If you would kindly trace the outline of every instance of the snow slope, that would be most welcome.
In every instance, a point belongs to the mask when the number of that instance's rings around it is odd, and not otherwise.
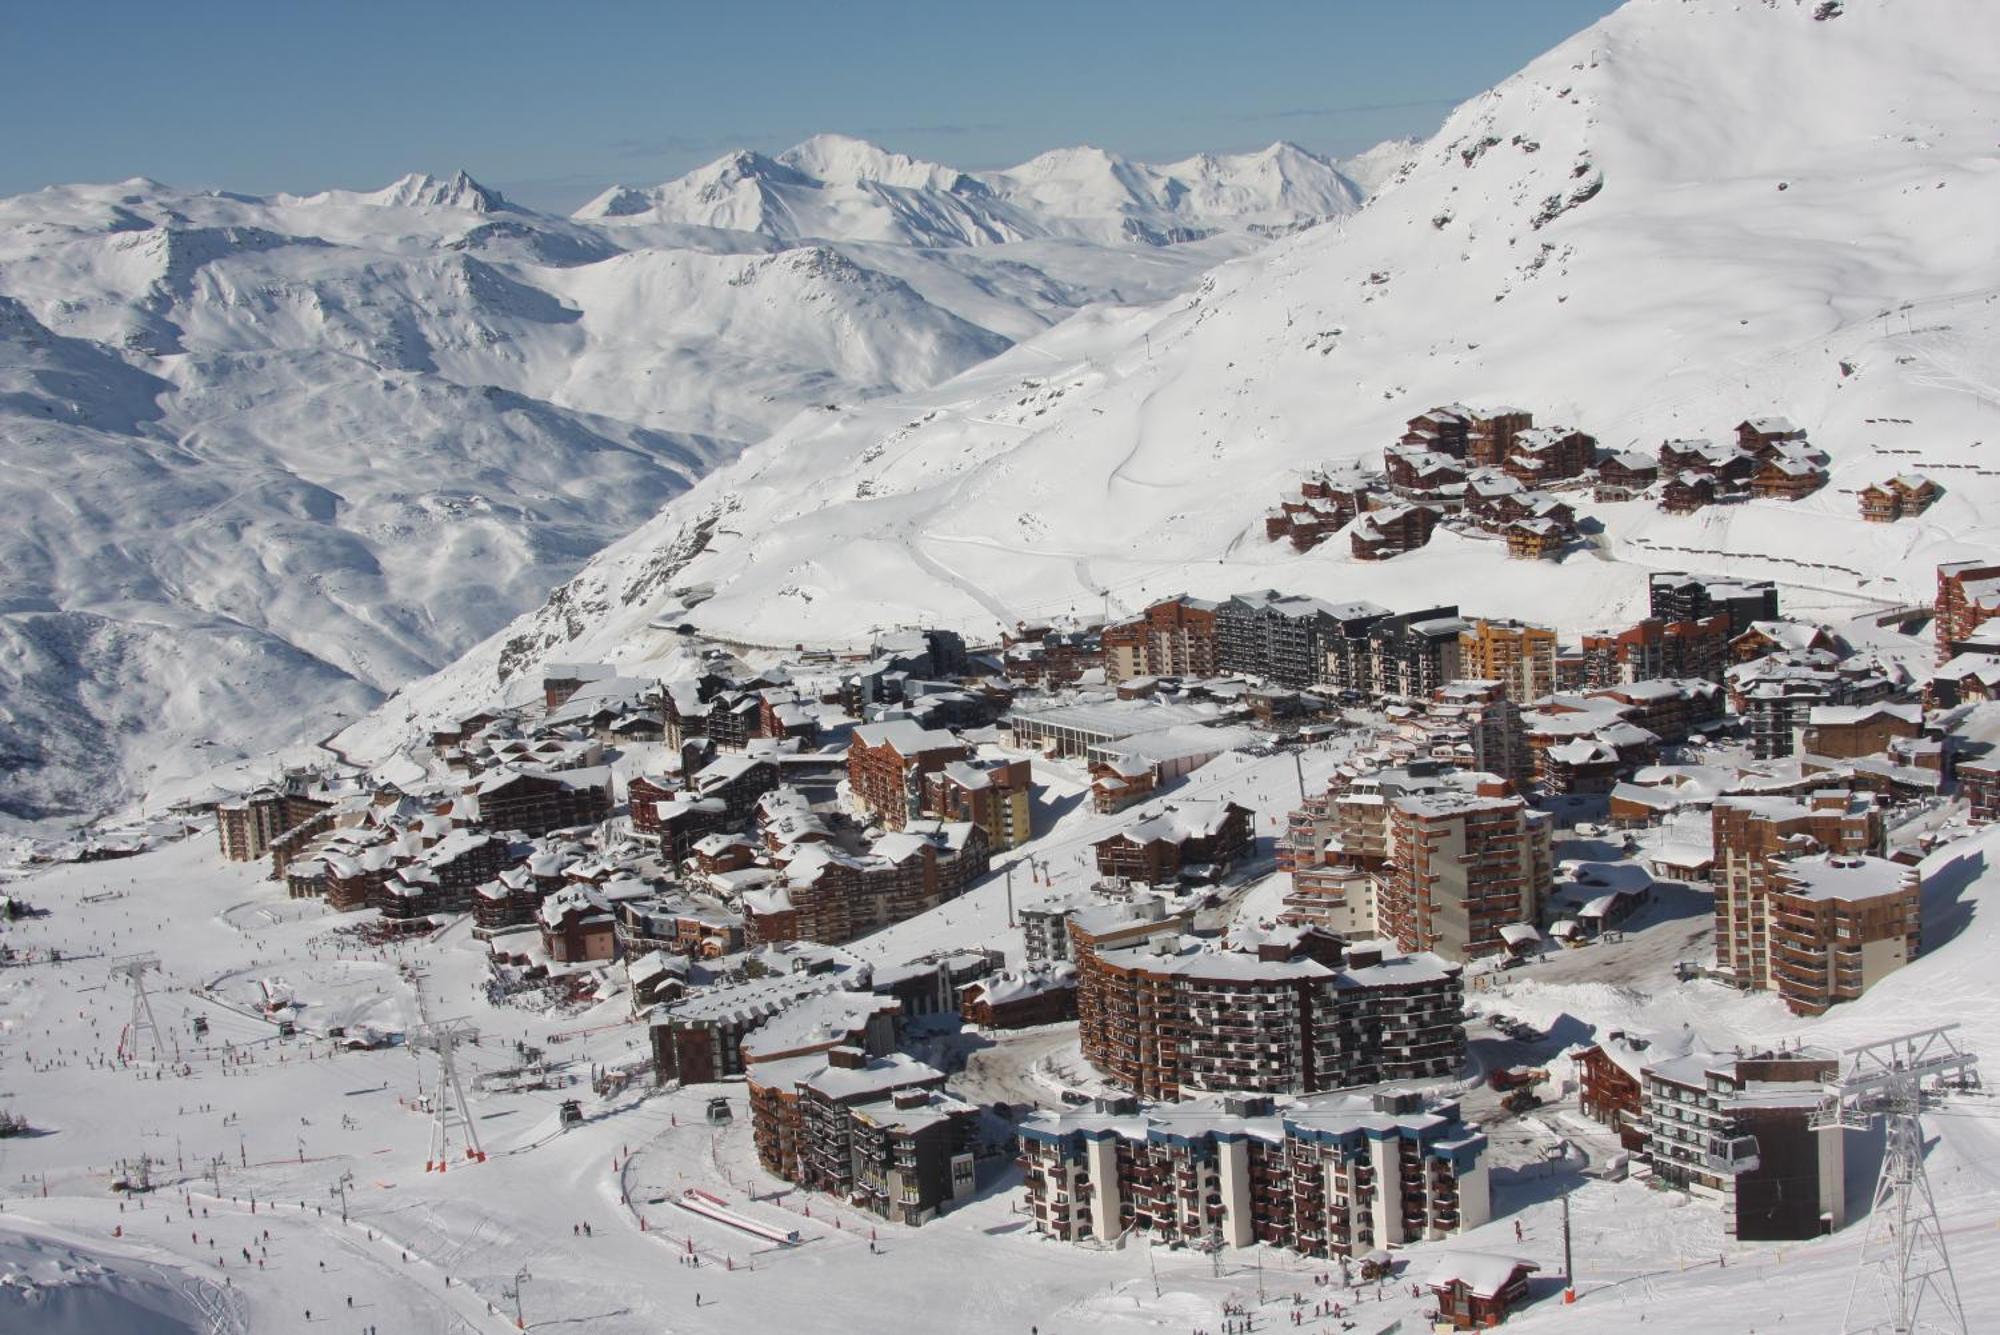
[[[0,1327],[40,1335],[94,1335],[113,1330],[129,1335],[194,1335],[198,1332],[241,1328],[223,1291],[179,1269],[75,1246],[41,1228],[28,1232],[11,1223],[0,1227]]]
[[[462,173],[446,179],[410,175],[381,190],[256,197],[179,190],[148,181],[53,188],[0,201],[0,658],[0,818],[95,811],[205,762],[321,735],[329,714],[352,715],[487,637],[709,470],[804,408],[918,390],[950,377],[1098,300],[1147,301],[1184,288],[1206,267],[1261,244],[1246,230],[1179,247],[1068,236],[920,251],[900,235],[809,243],[730,227],[740,221],[587,223],[523,211]],[[1264,219],[1285,202],[1250,188],[1231,197],[1218,175],[1212,214],[1238,206]],[[811,165],[880,150],[826,140]]]
[[[739,150],[671,182],[648,188],[615,186],[576,212],[577,219],[664,221],[753,231],[789,240],[829,238],[949,247],[1053,237],[1169,245],[1228,231],[1277,235],[1353,211],[1365,194],[1335,163],[1282,141],[1254,154],[1203,155],[1168,165],[1143,165],[1089,146],[1054,150],[1003,172],[970,173],[892,153],[859,139],[828,133],[773,156]]]
[[[660,648],[647,623],[680,583],[713,583],[718,593],[687,617],[712,635],[753,644],[854,643],[873,625],[928,620],[985,632],[1018,617],[1126,611],[1180,590],[1211,596],[1267,586],[1409,607],[1455,598],[1488,614],[1531,616],[1573,632],[1640,607],[1646,567],[1717,570],[1781,580],[1789,608],[1806,613],[1928,598],[1936,562],[1989,552],[1997,539],[1990,433],[2000,271],[1986,220],[2000,203],[1991,119],[2000,99],[2000,11],[1974,0],[1875,0],[1818,22],[1809,4],[1636,0],[1459,109],[1360,213],[1217,268],[1193,293],[1148,306],[1093,310],[936,388],[793,422],[595,561],[551,603],[401,702],[396,717],[475,700],[540,656],[648,658]],[[1579,507],[1604,533],[1561,563],[1503,563],[1491,544],[1444,534],[1426,550],[1380,564],[1354,563],[1339,540],[1303,556],[1263,540],[1260,517],[1309,465],[1378,454],[1416,411],[1451,401],[1517,404],[1594,432],[1606,447],[1656,449],[1662,438],[1728,434],[1746,415],[1784,413],[1833,456],[1833,485],[1800,503],[1758,502],[1676,518],[1642,503]],[[1947,495],[1918,522],[1863,525],[1851,491],[1906,467],[1937,477]]]

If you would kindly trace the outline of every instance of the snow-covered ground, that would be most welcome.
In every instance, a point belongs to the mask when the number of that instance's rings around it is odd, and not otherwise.
[[[111,1310],[142,1332],[506,1329],[517,1276],[529,1327],[597,1332],[839,1330],[988,1332],[1217,1329],[1224,1302],[1249,1304],[1266,1330],[1289,1323],[1290,1297],[1357,1299],[1294,1257],[1245,1251],[1222,1261],[1134,1244],[1112,1253],[1043,1241],[1027,1229],[1011,1167],[984,1163],[978,1198],[920,1230],[897,1227],[767,1178],[756,1166],[740,1084],[595,1097],[586,1084],[592,1066],[630,1061],[645,1045],[624,998],[548,1013],[484,999],[479,948],[460,922],[431,943],[374,948],[339,930],[354,922],[219,860],[206,836],[130,860],[47,870],[15,888],[46,914],[9,927],[10,945],[65,958],[0,969],[0,1091],[38,1134],[1,1141],[0,1300],[30,1314],[25,1332],[79,1332]],[[1521,1329],[1753,1331],[1834,1329],[1852,1273],[1860,1226],[1814,1245],[1733,1244],[1713,1208],[1639,1185],[1581,1178],[1576,1156],[1552,1170],[1540,1161],[1559,1134],[1601,1154],[1603,1144],[1558,1104],[1527,1119],[1499,1119],[1477,1094],[1478,1116],[1493,1117],[1497,1220],[1473,1236],[1407,1249],[1410,1275],[1453,1246],[1517,1251],[1544,1266]],[[1709,982],[1674,983],[1670,966],[1691,919],[1670,902],[1626,937],[1488,980],[1473,1001],[1550,1031],[1544,1044],[1520,1044],[1474,1025],[1474,1056],[1483,1064],[1543,1061],[1559,1046],[1611,1028],[1693,1025],[1707,1042],[1855,1042],[1955,1018],[1972,1048],[2000,1054],[2000,998],[1990,964],[2000,940],[1999,832],[1931,859],[1924,957],[1853,1003],[1811,1022]],[[476,1025],[466,1078],[518,1065],[517,1041],[545,1049],[564,1088],[471,1094],[487,1162],[425,1173],[430,1118],[412,1106],[432,1062],[402,1047],[338,1054],[318,1035],[329,1025],[406,1026],[423,1014]],[[2000,1144],[1989,1099],[1967,1094],[1931,1113],[1929,1165],[1968,1305],[2000,1301]],[[893,961],[942,944],[1012,947],[998,875],[965,898],[857,944],[865,956]],[[1058,1026],[982,1046],[961,1088],[981,1100],[1046,1098],[1074,1037]],[[159,954],[152,1009],[184,1068],[116,1060],[132,1003],[107,966],[137,949]],[[1297,792],[1290,756],[1228,758],[1184,785],[1278,812]],[[673,1207],[669,1198],[691,1185],[717,1192],[751,1217],[801,1233],[801,1245],[781,1250]],[[1063,888],[1070,853],[1107,819],[1071,814],[1025,850]],[[1367,1332],[1422,1315],[1403,1281],[1358,1295]],[[1557,1301],[1559,1192],[1571,1189],[1580,1302]],[[157,1190],[122,1210],[109,1185],[144,1154]],[[292,998],[302,1036],[283,1040],[257,1007],[270,994]],[[1268,914],[1279,883],[1253,877],[1238,913]],[[702,1115],[714,1092],[732,1099],[736,1119],[716,1129]],[[580,1097],[586,1124],[560,1133],[556,1103]],[[1332,757],[1308,753],[1309,783]]]
[[[100,811],[236,756],[316,737],[492,634],[689,485],[799,412],[932,386],[1096,302],[1148,302],[1186,289],[1210,265],[1263,246],[1265,238],[1352,208],[1360,192],[1330,164],[1279,145],[1266,154],[1185,164],[1186,180],[1084,152],[1036,177],[1055,197],[1006,203],[1013,225],[952,239],[879,225],[866,208],[793,209],[788,230],[718,213],[556,219],[514,206],[469,178],[408,177],[381,191],[262,197],[183,190],[146,180],[58,187],[0,200],[0,681],[0,749],[10,760],[0,818]],[[857,141],[816,140],[749,173],[774,172],[783,191],[925,211],[924,192],[881,180],[911,165]],[[1151,179],[1164,198],[1112,197],[1110,184]],[[832,180],[799,174],[807,158]]]
[[[1637,0],[1457,113],[1362,213],[1234,261],[1164,305],[1093,306],[1028,339],[1075,304],[1053,265],[1097,265],[1071,231],[920,255],[883,221],[965,222],[973,193],[918,163],[886,163],[894,191],[843,184],[820,201],[867,239],[824,246],[697,229],[668,189],[592,222],[509,214],[469,181],[403,183],[382,195],[246,201],[133,184],[6,201],[0,323],[21,350],[0,385],[24,484],[13,497],[9,744],[79,788],[230,720],[244,746],[294,736],[311,700],[354,710],[453,643],[492,637],[337,742],[369,760],[396,756],[428,718],[487,702],[545,655],[680,667],[662,616],[743,646],[848,645],[899,621],[989,630],[1016,617],[1129,610],[1156,595],[1263,587],[1529,617],[1570,631],[1636,610],[1646,569],[1682,567],[1779,579],[1787,611],[1841,618],[1927,596],[1934,564],[1995,546],[1986,418],[1995,398],[1992,108],[2000,104],[2000,11],[1974,0],[1817,4]],[[0,1314],[43,1330],[508,1330],[592,1331],[1219,1331],[1232,1303],[1272,1330],[1331,1297],[1356,1306],[1353,1330],[1415,1329],[1428,1302],[1397,1283],[1354,1295],[1291,1257],[1072,1247],[1033,1236],[1006,1163],[984,1164],[978,1197],[923,1229],[902,1229],[786,1188],[757,1169],[739,1085],[592,1095],[592,1067],[636,1062],[646,1044],[623,996],[552,1010],[488,1001],[480,946],[460,920],[429,941],[371,946],[344,919],[218,859],[207,836],[122,861],[58,867],[9,884],[45,913],[5,929],[33,961],[0,969],[0,1099],[37,1133],[0,1140]],[[1644,505],[1580,506],[1603,534],[1562,563],[1509,563],[1457,536],[1380,566],[1264,544],[1259,515],[1313,463],[1373,455],[1414,411],[1450,401],[1514,402],[1622,448],[1785,412],[1833,456],[1833,485],[1810,499],[1667,517]],[[1567,1107],[1502,1119],[1484,1092],[1467,1097],[1493,1131],[1496,1220],[1463,1239],[1406,1249],[1410,1279],[1447,1249],[1516,1251],[1542,1266],[1519,1330],[1762,1332],[1838,1329],[1863,1226],[1810,1245],[1735,1244],[1710,1206],[1540,1161],[1560,1136],[1603,1150]],[[1693,1029],[1705,1043],[1858,1043],[1953,1020],[1967,1045],[2000,1062],[2000,830],[1929,858],[1922,958],[1819,1020],[1672,970],[1702,947],[1699,895],[1666,894],[1624,938],[1474,981],[1473,1009],[1535,1024],[1540,1042],[1473,1025],[1475,1063],[1525,1064],[1608,1029]],[[2000,1108],[1975,1091],[1930,1110],[1928,1164],[1968,1311],[2000,1305]],[[476,1025],[468,1079],[549,1053],[553,1088],[472,1081],[485,1162],[425,1172],[431,1121],[415,1105],[431,1062],[406,1048],[336,1052],[327,1026],[405,1027],[425,1016]],[[1090,841],[1125,819],[1091,813],[1074,766],[1041,763],[1037,840],[1010,857],[1016,907],[1087,886]],[[874,962],[1017,940],[999,872],[960,899],[853,945]],[[1339,754],[1224,756],[1174,789],[1251,805],[1263,838]],[[466,589],[542,578],[800,405],[831,399],[700,482],[517,623]],[[1066,1082],[1072,1041],[1058,1028],[996,1042],[965,1079],[969,1095],[1022,1098]],[[1910,466],[1933,474],[1947,496],[1918,522],[1863,526],[1851,490]],[[176,1062],[120,1061],[131,1004],[112,962],[156,951],[153,1008]],[[689,1185],[802,1238],[778,1250],[669,1203]],[[1088,281],[1174,292],[1179,248],[1147,247]],[[777,166],[824,183],[865,154],[822,142]],[[62,742],[129,717],[151,729],[124,755]],[[1563,1193],[1574,1217],[1577,1303],[1559,1301]],[[144,1155],[157,1191],[121,1208],[109,1185]],[[1280,882],[1230,886],[1235,913],[1268,916]],[[288,997],[302,1032],[286,1039],[259,1008]],[[737,1115],[718,1129],[701,1114],[719,1092]],[[559,1130],[562,1098],[582,1099],[585,1124]],[[649,380],[649,340],[681,360]],[[324,427],[370,448],[334,458]],[[416,239],[380,242],[386,210]],[[48,490],[72,512],[40,528]]]
[[[1683,569],[1777,580],[1796,614],[1928,599],[1937,563],[1988,552],[1998,540],[1991,435],[2000,289],[1986,217],[2000,204],[1990,142],[2000,11],[1978,0],[1853,3],[1827,22],[1792,1],[1636,0],[1458,109],[1358,213],[1217,268],[1192,292],[1149,307],[1095,308],[931,390],[796,420],[591,563],[552,600],[349,736],[365,754],[392,744],[403,720],[475,705],[493,693],[504,647],[510,671],[539,656],[644,664],[664,639],[647,625],[684,585],[714,584],[717,594],[685,617],[722,640],[854,646],[876,625],[942,623],[984,635],[1020,619],[1127,613],[1177,591],[1212,597],[1262,587],[1411,609],[1448,601],[1578,631],[1620,622],[1642,609],[1648,570]],[[1726,437],[1750,415],[1786,414],[1832,457],[1831,485],[1801,502],[1759,501],[1673,517],[1644,502],[1599,505],[1569,492],[1593,537],[1561,562],[1506,562],[1491,543],[1443,532],[1424,550],[1379,563],[1353,561],[1343,536],[1305,555],[1263,539],[1262,515],[1321,462],[1378,458],[1416,412],[1453,402],[1517,405],[1595,434],[1606,448],[1654,451],[1667,437]],[[1946,493],[1923,518],[1882,526],[1860,520],[1854,490],[1907,468],[1925,471]]]

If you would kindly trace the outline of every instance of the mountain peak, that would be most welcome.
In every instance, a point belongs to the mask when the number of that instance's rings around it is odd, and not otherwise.
[[[1103,149],[1089,145],[1076,145],[1047,150],[1006,172],[1007,175],[1026,177],[1064,175],[1077,170],[1102,172],[1123,165],[1123,159]]]
[[[462,169],[443,179],[422,173],[410,173],[369,197],[371,202],[390,207],[447,208],[486,213],[499,211],[510,206],[499,193],[483,186]]]
[[[963,175],[956,169],[893,152],[864,139],[837,133],[823,133],[814,135],[776,156],[780,163],[825,182],[841,184],[872,182],[905,187],[950,189]]]

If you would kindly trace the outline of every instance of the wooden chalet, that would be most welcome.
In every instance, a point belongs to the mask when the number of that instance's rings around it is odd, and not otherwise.
[[[1099,874],[1149,884],[1172,885],[1185,874],[1211,879],[1250,851],[1254,812],[1234,802],[1202,799],[1183,799],[1167,804],[1161,811],[1093,844]]]
[[[1546,520],[1566,530],[1573,530],[1576,522],[1575,510],[1571,505],[1546,492],[1535,490],[1523,490],[1498,496],[1485,504],[1478,515],[1482,520],[1502,525],[1521,520]]]
[[[1868,522],[1887,523],[1921,514],[1934,504],[1943,491],[1933,482],[1919,474],[1904,474],[1863,488],[1858,495],[1861,517]]]
[[[1776,621],[1754,621],[1745,631],[1729,640],[1729,661],[1734,664],[1751,662],[1772,654],[1814,651],[1839,653],[1839,642],[1827,627],[1815,624],[1780,620]]]
[[[1435,408],[1408,421],[1406,431],[1399,443],[1421,450],[1431,450],[1462,460],[1467,456],[1469,439],[1475,415],[1471,409],[1456,404]]]
[[[1537,560],[1558,558],[1574,531],[1547,518],[1517,519],[1505,527],[1503,533],[1510,558]]]
[[[1323,471],[1306,477],[1298,492],[1281,500],[1279,506],[1266,514],[1266,538],[1270,541],[1289,540],[1296,550],[1303,552],[1311,550],[1351,522],[1375,503],[1373,484],[1370,478],[1356,474],[1346,474],[1337,479]]]
[[[1439,510],[1427,505],[1399,505],[1372,512],[1360,518],[1350,532],[1353,556],[1359,560],[1382,560],[1423,547],[1429,542],[1439,518]]]
[[[1524,410],[1508,407],[1501,407],[1473,417],[1467,439],[1466,459],[1472,464],[1496,468],[1511,454],[1518,435],[1534,426],[1532,414]]]
[[[1657,461],[1641,453],[1621,452],[1610,456],[1598,465],[1594,499],[1599,502],[1632,500],[1658,482],[1660,470]]]
[[[1437,1299],[1439,1324],[1459,1331],[1483,1329],[1500,1324],[1509,1313],[1528,1299],[1528,1276],[1541,1268],[1537,1264],[1511,1256],[1474,1252],[1451,1252],[1439,1257],[1425,1284]]]
[[[1661,473],[1670,475],[1685,472],[1707,475],[1721,482],[1746,482],[1755,469],[1757,461],[1755,456],[1735,445],[1717,443],[1705,438],[1669,440],[1663,443],[1659,452],[1659,466]]]
[[[1473,469],[1468,475],[1464,493],[1466,510],[1474,514],[1484,514],[1505,497],[1521,493],[1527,489],[1521,482],[1496,468],[1482,468]]]
[[[1735,426],[1738,446],[1761,459],[1785,443],[1805,441],[1807,432],[1784,417],[1767,416],[1748,419]]]
[[[1623,1149],[1634,1152],[1643,1150],[1647,1139],[1643,1127],[1643,1085],[1641,1074],[1645,1041],[1614,1032],[1605,1042],[1583,1050],[1576,1058],[1580,1081],[1579,1108],[1584,1115],[1616,1131]]]
[[[1829,480],[1825,466],[1809,455],[1787,451],[1779,451],[1766,456],[1758,465],[1750,480],[1750,489],[1753,496],[1764,499],[1796,501],[1819,490]]]
[[[1517,433],[1508,453],[1500,463],[1503,470],[1530,485],[1538,485],[1581,476],[1592,468],[1596,462],[1597,440],[1583,431],[1554,428],[1531,428]]]
[[[585,887],[574,886],[560,891],[544,900],[538,908],[537,919],[544,949],[551,961],[559,963],[579,963],[613,958],[616,952],[615,917],[603,899]]]
[[[1715,476],[1693,471],[1681,471],[1670,476],[1661,493],[1660,506],[1667,513],[1682,514],[1694,512],[1716,503],[1719,494]]]
[[[1461,461],[1439,452],[1397,445],[1385,449],[1384,462],[1388,485],[1393,492],[1406,498],[1461,497],[1468,472]]]

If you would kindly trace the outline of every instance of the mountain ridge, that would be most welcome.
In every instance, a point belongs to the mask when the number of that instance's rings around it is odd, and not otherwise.
[[[1450,600],[1576,632],[1639,613],[1647,569],[1687,567],[1781,581],[1792,611],[1926,601],[1935,565],[2000,546],[1980,413],[1995,400],[1979,371],[2000,349],[2000,276],[1974,219],[2000,200],[1983,107],[2000,100],[2000,77],[1971,54],[2000,39],[2000,17],[1967,0],[1847,7],[1837,22],[1815,22],[1811,6],[1636,0],[1457,109],[1360,212],[1217,267],[1193,291],[1150,307],[1089,312],[934,389],[788,425],[586,567],[558,598],[612,609],[587,625],[531,613],[448,672],[402,693],[395,719],[472,706],[545,656],[642,664],[672,652],[655,619],[685,620],[727,644],[860,648],[870,626],[930,621],[986,636],[1016,619],[1131,612],[1152,597],[1266,587],[1406,607]],[[1560,562],[1508,562],[1488,544],[1450,533],[1387,563],[1352,560],[1343,537],[1305,556],[1263,539],[1262,514],[1319,463],[1375,459],[1416,412],[1451,401],[1518,404],[1596,434],[1607,449],[1654,449],[1665,438],[1728,434],[1745,416],[1784,413],[1832,456],[1833,484],[1812,497],[1668,515],[1649,502],[1577,503],[1596,537]],[[1946,498],[1917,522],[1863,524],[1853,491],[1909,466],[1943,480]],[[720,512],[755,545],[694,542]],[[379,752],[399,726],[387,713],[354,736]],[[683,608],[671,590],[693,584],[713,594]]]
[[[1124,240],[1164,247],[1229,229],[1275,235],[1341,216],[1358,207],[1365,192],[1343,174],[1337,163],[1285,142],[1243,154],[1199,154],[1170,164],[1144,164],[1088,145],[1048,150],[1012,168],[975,173],[906,156],[852,136],[822,133],[771,156],[739,148],[664,184],[611,187],[571,215],[582,222],[639,219],[750,230],[793,242],[812,239],[891,240],[910,245],[969,246],[1051,237]]]
[[[88,814],[228,758],[260,755],[369,709],[385,692],[454,661],[702,476],[797,413],[926,388],[1095,303],[1145,301],[1182,288],[1209,265],[1262,243],[1246,231],[1163,249],[1132,240],[1035,239],[935,250],[886,239],[800,241],[686,222],[599,224],[535,213],[462,173],[406,176],[380,189],[266,196],[180,189],[146,179],[53,187],[0,201],[0,565],[0,759],[11,775],[0,820]],[[854,150],[826,140],[821,157]]]

